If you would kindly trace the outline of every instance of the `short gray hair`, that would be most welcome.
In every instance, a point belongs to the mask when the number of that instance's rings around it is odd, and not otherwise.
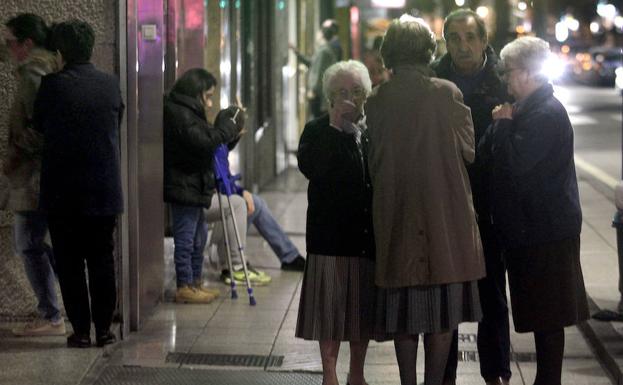
[[[331,95],[331,86],[336,77],[345,74],[353,75],[359,78],[365,93],[366,97],[371,93],[372,85],[367,67],[361,62],[353,60],[346,61],[340,61],[327,68],[323,75],[323,83],[322,81],[323,92],[326,98],[330,101]]]
[[[506,68],[511,64],[521,69],[529,71],[540,81],[547,81],[547,77],[542,72],[543,66],[550,55],[549,43],[537,37],[521,37],[509,43],[500,51],[500,58]]]
[[[381,47],[381,53],[386,67],[390,69],[400,65],[410,65],[419,64],[428,65],[431,61],[436,48],[436,42],[435,37],[427,23],[422,19],[413,17],[405,14],[398,19],[394,19],[391,23],[384,37],[383,43]]]

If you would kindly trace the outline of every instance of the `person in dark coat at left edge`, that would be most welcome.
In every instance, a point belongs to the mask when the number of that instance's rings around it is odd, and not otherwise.
[[[110,329],[116,304],[116,289],[113,236],[118,214],[123,212],[123,204],[120,171],[119,128],[124,110],[118,78],[98,70],[90,61],[94,45],[94,31],[88,23],[75,19],[57,24],[52,31],[51,42],[62,70],[42,78],[40,89],[34,105],[34,128],[43,134],[44,142],[40,187],[40,208],[47,213],[50,233],[55,254],[60,286],[65,308],[74,331],[67,339],[67,347],[84,348],[91,346],[91,320],[94,324],[97,347],[113,343],[117,339]],[[85,261],[88,272],[88,287],[85,273]]]

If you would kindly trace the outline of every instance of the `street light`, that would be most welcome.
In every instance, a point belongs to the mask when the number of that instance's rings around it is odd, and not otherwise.
[[[597,22],[594,21],[590,23],[590,28],[591,32],[595,34],[599,32],[600,28],[600,26],[598,22]]]
[[[476,13],[483,19],[487,17],[489,13],[489,8],[485,6],[480,6],[476,9]]]

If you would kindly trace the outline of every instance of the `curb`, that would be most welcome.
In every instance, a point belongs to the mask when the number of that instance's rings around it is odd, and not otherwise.
[[[588,342],[602,366],[613,383],[617,385],[623,385],[623,373],[617,360],[623,364],[623,336],[616,331],[610,322],[598,321],[592,318],[577,325],[580,330]],[[587,297],[590,315],[600,310],[600,309],[588,294]]]

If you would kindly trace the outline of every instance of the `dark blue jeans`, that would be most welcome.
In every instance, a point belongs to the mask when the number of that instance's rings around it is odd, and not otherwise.
[[[300,253],[279,224],[274,217],[268,206],[264,200],[256,194],[252,194],[255,210],[248,218],[247,226],[254,225],[260,234],[266,241],[282,263],[291,263]]]
[[[481,375],[485,381],[490,381],[500,377],[504,379],[510,379],[511,375],[510,364],[510,347],[509,320],[506,290],[506,282],[505,267],[502,256],[502,250],[491,228],[489,223],[479,223],[480,233],[483,246],[487,276],[479,281],[479,293],[483,316],[478,326],[477,344],[480,360],[480,367]],[[455,333],[446,369],[446,379],[456,378],[458,355],[458,332]]]
[[[17,254],[22,257],[26,274],[38,301],[38,309],[42,317],[53,322],[57,322],[62,319],[56,293],[55,284],[56,279],[54,271],[54,256],[51,248],[45,241],[45,237],[48,231],[47,215],[39,211],[22,211],[14,213],[14,244]]]
[[[174,259],[176,274],[177,286],[179,287],[192,284],[193,282],[201,279],[204,256],[203,252],[206,246],[208,230],[207,225],[204,219],[204,207],[189,206],[174,204],[170,204],[170,209],[172,220],[172,229],[174,241]]]

